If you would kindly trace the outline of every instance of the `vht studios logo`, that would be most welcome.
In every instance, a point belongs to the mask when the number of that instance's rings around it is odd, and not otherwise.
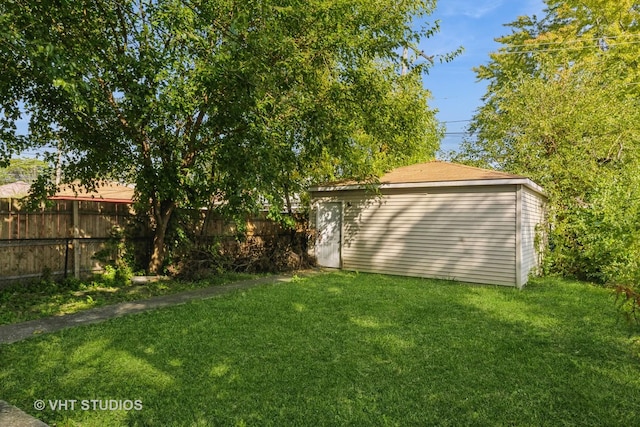
[[[34,409],[41,411],[47,409],[54,411],[72,411],[76,410],[89,411],[121,411],[142,410],[143,406],[141,400],[117,400],[111,399],[107,400],[91,399],[85,399],[81,400],[73,399],[65,399],[43,400],[39,399],[34,401]]]

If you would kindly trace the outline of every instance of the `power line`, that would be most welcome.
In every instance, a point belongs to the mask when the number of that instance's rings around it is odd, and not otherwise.
[[[608,44],[604,46],[600,46],[592,45],[571,47],[569,46],[563,48],[553,49],[532,49],[528,50],[508,51],[502,51],[494,52],[494,54],[499,55],[521,54],[532,53],[558,52],[574,50],[594,49],[604,49],[602,48],[610,49],[608,48],[624,45],[640,44],[640,41],[636,41],[632,42],[623,42],[612,44]],[[511,49],[515,46],[506,46],[505,48]],[[528,47],[532,45],[522,45],[522,47]]]
[[[537,47],[548,46],[561,45],[572,44],[590,41],[600,41],[615,40],[621,38],[640,38],[640,34],[625,34],[627,35],[613,36],[604,36],[588,38],[581,38],[570,40],[550,42],[528,43],[513,45],[509,45],[510,48],[525,47]]]

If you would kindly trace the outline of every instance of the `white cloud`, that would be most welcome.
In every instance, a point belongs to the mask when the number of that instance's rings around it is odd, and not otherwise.
[[[504,0],[444,0],[439,3],[438,6],[443,16],[460,16],[460,15],[475,19],[481,18],[498,8],[503,4]]]

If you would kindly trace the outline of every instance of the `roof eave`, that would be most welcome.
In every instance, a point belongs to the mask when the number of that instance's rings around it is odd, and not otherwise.
[[[109,198],[95,197],[87,196],[89,197],[75,196],[53,196],[48,198],[51,200],[70,200],[96,202],[116,203],[120,203],[133,204],[133,199],[117,198]]]
[[[545,197],[548,197],[542,188],[528,178],[505,178],[503,179],[489,179],[467,180],[443,181],[414,182],[404,183],[382,183],[374,186],[380,189],[428,188],[445,187],[491,186],[508,185],[523,185],[535,192]],[[339,191],[362,190],[368,188],[365,184],[352,184],[350,185],[334,185],[316,186],[309,189],[310,192],[328,192]]]

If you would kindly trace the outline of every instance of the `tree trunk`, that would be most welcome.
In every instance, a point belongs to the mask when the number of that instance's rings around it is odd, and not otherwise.
[[[151,257],[148,268],[149,274],[160,274],[164,261],[166,251],[165,244],[165,238],[169,222],[175,206],[173,202],[163,202],[161,208],[155,209],[155,213],[154,217],[155,221],[155,228],[153,240],[153,244]]]
[[[153,239],[153,243],[152,252],[148,268],[150,274],[159,274],[161,270],[164,261],[165,253],[164,241],[165,239],[166,229],[163,230],[162,227],[158,226],[155,231]]]

